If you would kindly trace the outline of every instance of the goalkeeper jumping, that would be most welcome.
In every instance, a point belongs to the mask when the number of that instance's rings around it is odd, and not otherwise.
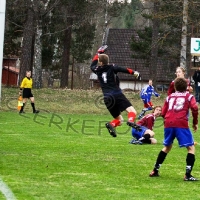
[[[140,80],[141,78],[139,72],[135,71],[131,69],[117,66],[118,65],[109,64],[109,59],[108,55],[105,54],[105,50],[107,49],[107,45],[103,45],[105,46],[100,47],[95,55],[93,59],[90,67],[93,72],[97,75],[104,97],[104,102],[111,115],[115,118],[111,121],[106,123],[105,125],[109,132],[111,136],[116,137],[117,135],[115,129],[115,127],[122,125],[123,119],[123,118],[121,114],[125,109],[128,113],[128,118],[127,125],[137,129],[140,130],[140,126],[139,126],[135,123],[134,123],[136,116],[136,111],[130,102],[125,96],[122,92],[119,86],[119,79],[117,75],[118,71],[119,72],[130,74],[136,77],[136,79]]]

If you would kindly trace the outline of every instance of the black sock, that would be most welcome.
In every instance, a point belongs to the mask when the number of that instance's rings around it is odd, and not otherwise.
[[[144,139],[139,140],[144,143],[151,144],[150,135],[151,134],[144,134],[142,138]]]
[[[195,155],[190,153],[188,153],[186,159],[186,176],[191,176],[191,172],[194,165],[195,159]]]
[[[23,105],[21,107],[20,111],[22,112],[25,106],[25,103],[23,103]]]
[[[158,155],[157,160],[155,165],[154,170],[158,171],[161,165],[164,161],[167,155],[167,153],[165,153],[165,152],[161,150],[159,154]]]
[[[149,139],[145,139],[141,140],[142,143],[151,144],[151,140]]]
[[[32,109],[33,107],[33,112],[35,112],[35,104],[33,103],[31,103]]]
[[[150,134],[144,134],[143,137],[147,140],[151,139],[150,138]]]

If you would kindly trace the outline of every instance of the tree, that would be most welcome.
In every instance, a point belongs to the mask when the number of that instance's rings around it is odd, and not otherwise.
[[[155,83],[156,81],[156,77],[157,65],[158,54],[159,38],[159,33],[160,21],[158,17],[159,9],[160,5],[159,0],[153,2],[153,12],[152,23],[153,23],[152,28],[152,39],[151,50],[150,67],[149,69],[150,73],[150,79],[154,80]]]
[[[4,44],[4,56],[6,57],[13,56],[11,55],[19,56],[21,51],[21,41],[23,30],[21,19],[19,19],[19,12],[18,14],[15,8],[14,10],[13,2],[11,1],[6,1],[6,18],[5,25]],[[14,23],[12,19],[16,19]]]
[[[93,24],[92,18],[94,17],[96,8],[101,5],[102,6],[107,1],[103,0],[99,1],[100,0],[87,1],[89,0],[64,0],[62,3],[63,8],[63,12],[65,27],[65,33],[63,39],[62,38],[63,43],[63,47],[62,66],[61,81],[60,86],[61,88],[68,87],[68,77],[70,61],[70,56],[72,52],[72,48],[73,40],[74,37],[78,36],[76,33],[74,34],[72,26],[73,28],[74,26],[77,33],[77,30],[82,28],[87,23],[93,28],[94,22]],[[82,37],[82,41],[84,41],[86,34],[82,34],[83,38]],[[90,39],[92,43],[93,38],[90,38]],[[81,30],[85,32],[87,32],[87,30]],[[90,30],[93,31],[92,29]]]
[[[24,8],[28,8],[27,7],[31,2],[31,0],[23,1],[17,0],[19,1],[7,1],[6,23],[5,38],[4,55],[11,56],[15,55],[20,56],[21,56],[21,64],[19,78],[20,83],[21,81],[25,75],[27,70],[31,70],[32,68],[33,49],[34,25],[34,16],[33,11],[31,7],[30,8],[25,10]],[[23,38],[23,43],[21,49],[21,44],[22,40],[21,38]]]
[[[20,66],[19,81],[21,82],[24,77],[26,73],[26,71],[32,71],[33,57],[34,36],[34,13],[32,9],[33,8],[28,8],[27,13],[26,20],[24,24],[23,37],[23,42],[22,49]],[[30,2],[31,4],[31,0],[27,0],[28,5]]]
[[[112,26],[116,28],[136,28],[136,21],[139,21],[139,15],[143,7],[141,1],[139,0],[132,0],[129,4],[127,1],[123,4],[120,4],[121,8],[119,10],[119,16],[113,18],[111,24],[112,22]]]
[[[173,59],[169,56],[175,52],[170,52],[170,50],[175,48],[177,44],[178,43],[173,43],[175,38],[172,33],[174,32],[170,31],[175,29],[174,27],[172,28],[171,26],[175,25],[173,19],[171,24],[171,15],[167,13],[168,12],[170,12],[170,9],[173,10],[173,6],[171,7],[166,3],[165,3],[155,0],[148,4],[149,7],[150,5],[151,10],[142,15],[148,20],[151,20],[151,23],[148,23],[149,26],[144,27],[144,31],[140,30],[137,31],[139,38],[140,39],[138,39],[134,37],[132,39],[131,47],[134,52],[134,53],[133,57],[144,58],[145,58],[146,62],[146,66],[150,68],[149,69],[150,78],[154,80],[154,84],[155,83],[157,78],[156,76],[157,66],[157,62],[158,58],[163,57],[161,58],[166,59],[166,63],[171,59]]]

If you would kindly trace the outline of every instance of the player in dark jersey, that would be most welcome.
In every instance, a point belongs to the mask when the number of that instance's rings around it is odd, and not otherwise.
[[[177,67],[176,69],[176,73],[175,73],[178,79],[179,78],[185,78],[185,69],[182,67]],[[174,83],[174,79],[170,84],[169,88],[168,89],[167,94],[168,96],[173,93],[175,92]],[[191,87],[190,82],[187,78],[186,80],[188,85],[187,88],[187,92],[188,90],[191,94],[193,92],[193,88]]]
[[[115,127],[119,126],[122,124],[123,120],[121,113],[122,111],[126,110],[128,113],[128,120],[127,125],[140,129],[134,122],[134,121],[136,117],[136,111],[130,102],[125,96],[122,92],[119,86],[119,80],[116,73],[120,72],[134,75],[137,79],[140,79],[140,73],[131,69],[117,66],[118,65],[109,64],[109,59],[108,55],[104,54],[105,50],[105,46],[103,46],[99,48],[98,52],[94,57],[90,67],[93,72],[97,75],[104,97],[104,102],[111,115],[112,115],[114,119],[110,122],[106,123],[106,125],[105,125],[109,132],[111,136],[116,137],[117,135],[115,129]]]
[[[161,115],[162,107],[160,106],[155,106],[153,109],[153,113],[145,115],[145,116],[136,123],[137,125],[141,126],[141,131],[139,131],[134,128],[132,128],[132,133],[133,139],[129,142],[132,144],[144,144],[142,143],[151,144],[156,144],[157,142],[158,141],[154,138],[155,132],[154,134],[153,128],[156,118],[160,116]]]
[[[191,109],[193,118],[193,129],[196,133],[198,126],[198,107],[195,100],[194,96],[187,91],[187,81],[183,78],[176,78],[174,83],[176,91],[177,92],[173,93],[166,98],[162,111],[162,115],[164,118],[164,147],[159,153],[153,170],[150,174],[149,177],[159,176],[158,172],[161,165],[164,161],[167,155],[171,149],[173,144],[174,139],[177,138],[180,147],[186,147],[188,151],[186,158],[186,171],[184,181],[194,181],[199,180],[190,175],[193,168],[195,160],[195,150],[193,137],[191,132],[189,128],[188,119],[188,115],[189,109]]]

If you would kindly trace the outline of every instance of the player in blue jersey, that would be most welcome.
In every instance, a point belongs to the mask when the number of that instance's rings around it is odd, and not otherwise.
[[[141,119],[145,114],[145,112],[153,109],[153,105],[151,101],[152,94],[156,96],[156,97],[160,97],[160,93],[159,95],[155,90],[153,86],[153,82],[150,78],[148,85],[141,90],[140,95],[141,98],[144,104],[144,108],[141,112],[138,117],[138,119]]]
[[[129,142],[132,144],[156,144],[157,142],[158,141],[154,138],[155,132],[154,134],[153,128],[156,118],[160,116],[161,115],[162,107],[160,106],[155,106],[152,113],[146,115],[136,123],[137,125],[141,126],[141,130],[139,131],[134,128],[132,128],[132,133],[133,139]]]

